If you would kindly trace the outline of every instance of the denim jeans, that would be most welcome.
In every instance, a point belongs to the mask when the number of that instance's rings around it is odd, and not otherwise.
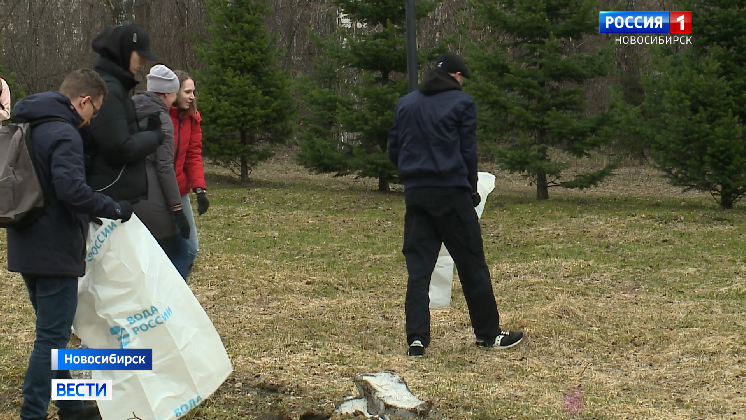
[[[193,213],[193,209],[190,202],[190,195],[188,194],[182,196],[182,203],[183,211],[190,224],[190,236],[187,241],[188,249],[188,265],[191,267],[195,260],[199,252],[199,243],[195,221]]]
[[[156,239],[159,244],[185,281],[187,279],[189,272],[189,260],[187,240],[186,240],[179,234],[170,237],[157,239]]]
[[[78,278],[50,277],[41,277],[23,274],[23,276],[36,317],[36,335],[22,389],[23,401],[20,416],[21,420],[43,420],[47,418],[47,410],[51,396],[51,379],[72,379],[68,370],[51,371],[51,349],[65,349],[68,343],[77,306]],[[56,401],[55,403],[60,410],[67,413],[75,412],[83,408],[83,401]]]

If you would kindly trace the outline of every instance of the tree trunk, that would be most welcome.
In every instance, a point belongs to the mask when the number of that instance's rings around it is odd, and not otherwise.
[[[720,200],[720,204],[722,208],[727,209],[732,209],[734,204],[734,195],[732,192],[728,191],[722,191],[721,193]]]
[[[537,200],[547,200],[549,197],[548,193],[548,189],[547,176],[545,171],[539,170],[536,175],[537,187]]]
[[[537,196],[537,200],[549,200],[548,188],[547,175],[545,169],[538,169],[536,174]],[[547,148],[549,147],[541,142],[541,137],[542,139],[544,133],[536,131],[536,143],[541,146],[540,153],[541,151],[541,162],[545,162],[548,160],[547,155]]]
[[[378,191],[383,192],[389,192],[390,190],[389,182],[383,174],[379,174],[379,184]]]
[[[249,182],[249,164],[248,159],[244,154],[240,158],[240,164],[241,166],[240,171],[241,183],[244,184]],[[241,129],[240,136],[242,145],[248,146],[248,137],[245,131]]]
[[[378,192],[389,192],[390,188],[389,183],[384,173],[379,173],[379,183]],[[390,71],[382,72],[381,77],[381,85],[387,85],[389,82],[389,75]],[[380,139],[379,146],[385,155],[387,151],[388,139]]]
[[[244,184],[249,182],[248,160],[245,156],[242,156],[240,160],[241,160],[241,183]]]

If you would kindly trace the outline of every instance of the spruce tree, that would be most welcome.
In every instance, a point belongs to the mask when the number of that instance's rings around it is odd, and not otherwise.
[[[270,10],[264,0],[206,0],[206,8],[211,18],[207,28],[209,36],[197,46],[197,55],[204,65],[204,69],[196,75],[200,111],[203,119],[203,141],[206,155],[218,163],[230,168],[239,174],[242,182],[248,181],[250,171],[259,162],[272,156],[274,146],[287,140],[291,134],[291,119],[294,115],[289,76],[277,63],[281,56],[275,45],[275,38],[269,33],[265,20]]]
[[[380,191],[388,191],[390,182],[396,180],[396,170],[386,156],[387,136],[393,122],[393,112],[398,98],[407,93],[406,73],[407,69],[405,39],[405,2],[401,0],[336,0],[335,4],[350,22],[349,28],[342,27],[328,40],[319,40],[320,55],[319,64],[303,90],[303,96],[308,115],[303,121],[298,160],[303,166],[318,172],[334,173],[338,175],[354,174],[361,177],[378,178]],[[435,6],[435,1],[417,1],[417,18],[425,17]],[[420,58],[427,60],[434,57],[438,50],[420,52]]]
[[[340,139],[341,135],[338,115],[343,109],[354,106],[354,100],[348,95],[341,94],[339,84],[341,63],[331,51],[339,46],[314,37],[315,44],[324,52],[313,63],[313,78],[302,75],[296,78],[295,84],[302,101],[301,128],[298,141],[299,149],[296,159],[299,164],[318,173],[333,173],[337,175],[345,175],[351,173],[351,168],[345,156],[346,151],[343,143]]]
[[[600,112],[589,116],[582,84],[608,74],[607,48],[600,48],[584,54],[571,47],[572,43],[598,31],[597,1],[591,0],[474,0],[475,16],[478,27],[485,29],[485,39],[470,49],[469,59],[474,80],[464,86],[474,96],[480,113],[480,141],[495,142],[493,150],[498,166],[510,171],[524,174],[535,182],[538,200],[549,199],[548,187],[586,188],[594,185],[612,172],[612,163],[595,172],[579,174],[569,181],[561,181],[562,172],[570,165],[551,159],[557,149],[578,158],[587,157],[605,142],[606,136],[600,135],[604,126],[604,115]]]
[[[742,1],[732,0],[691,0],[684,3],[682,10],[693,10],[691,46],[679,51],[672,48],[660,48],[653,73],[646,81],[646,94],[644,103],[639,107],[628,110],[629,120],[647,129],[642,131],[651,143],[651,157],[674,185],[710,192],[723,208],[729,209],[746,194],[746,141],[743,125],[746,120],[746,75],[743,70],[746,63],[746,34],[741,30],[746,23],[746,10]]]

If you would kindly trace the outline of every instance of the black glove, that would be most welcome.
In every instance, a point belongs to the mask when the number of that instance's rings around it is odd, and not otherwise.
[[[203,192],[198,192],[197,195],[198,211],[198,215],[203,215],[208,210],[209,206],[209,201],[207,197],[206,198],[206,194],[203,190]]]
[[[476,207],[481,203],[481,197],[478,192],[474,192],[476,193],[472,193],[471,199],[472,197],[473,206]]]
[[[120,207],[118,213],[117,211],[118,217],[122,223],[127,222],[131,217],[133,213],[133,206],[130,202],[126,201],[122,201],[117,203]]]
[[[145,120],[145,127],[144,131],[151,131],[155,132],[157,141],[159,146],[163,144],[165,137],[165,135],[162,130],[162,125],[160,117],[158,113],[154,113],[147,116]]]
[[[184,210],[178,210],[174,212],[176,224],[180,231],[181,235],[184,239],[188,239],[190,235],[190,225],[183,211]]]
[[[161,121],[160,117],[158,113],[154,113],[149,115],[148,114],[147,121],[146,130],[144,131],[161,131]]]
[[[155,132],[157,140],[159,146],[162,145],[165,139],[165,135],[163,131],[159,130]]]

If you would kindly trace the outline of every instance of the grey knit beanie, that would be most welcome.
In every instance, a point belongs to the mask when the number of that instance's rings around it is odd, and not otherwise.
[[[162,93],[170,93],[177,92],[180,87],[180,82],[174,72],[164,65],[156,65],[151,68],[149,73],[147,76],[147,90],[151,92]]]

